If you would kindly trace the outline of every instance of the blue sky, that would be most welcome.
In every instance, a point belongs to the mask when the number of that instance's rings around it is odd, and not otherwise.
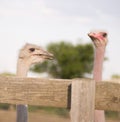
[[[118,0],[111,1],[109,0],[52,0],[0,0],[0,43],[1,41],[0,48],[0,72],[4,72],[9,71],[14,73],[16,72],[16,68],[17,56],[20,48],[27,42],[37,44],[45,47],[48,43],[57,41],[64,40],[74,43],[83,42],[81,43],[91,42],[87,34],[89,32],[92,30],[104,30],[108,32],[108,37],[109,41],[106,50],[106,56],[110,59],[104,63],[104,67],[103,78],[108,79],[113,74],[120,74],[120,59],[119,55],[120,49],[120,11],[120,1]]]

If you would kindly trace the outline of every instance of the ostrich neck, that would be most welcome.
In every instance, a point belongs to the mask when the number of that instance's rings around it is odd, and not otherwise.
[[[102,71],[103,63],[104,59],[105,47],[96,47],[95,52],[95,58],[93,72],[93,77],[95,81],[101,81],[102,79]]]
[[[16,106],[17,113],[16,122],[28,122],[28,109],[27,105],[22,105],[20,104]],[[26,77],[27,75],[28,69],[29,71],[29,66],[27,62],[24,60],[19,58],[17,64],[17,76],[22,77]]]
[[[29,64],[28,66],[27,62],[22,59],[18,59],[17,68],[17,76],[24,77],[26,77],[29,69]]]

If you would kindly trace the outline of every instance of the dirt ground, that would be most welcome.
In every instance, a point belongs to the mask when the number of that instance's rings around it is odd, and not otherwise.
[[[69,118],[65,118],[55,115],[41,113],[37,113],[33,112],[35,113],[30,112],[29,115],[29,122],[70,122],[70,119]],[[14,111],[8,111],[0,110],[0,122],[15,122],[16,120],[16,112]],[[108,120],[108,118],[106,122],[120,122],[120,120]]]

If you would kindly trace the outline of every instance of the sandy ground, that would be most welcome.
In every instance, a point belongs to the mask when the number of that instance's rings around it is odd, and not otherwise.
[[[29,113],[29,122],[70,122],[70,119],[68,118],[64,118],[56,115],[52,115],[41,113],[34,113],[36,112],[32,113],[33,112]],[[0,110],[0,122],[15,122],[16,118],[16,112],[14,111],[6,111]],[[108,120],[105,122],[120,122],[120,120]]]

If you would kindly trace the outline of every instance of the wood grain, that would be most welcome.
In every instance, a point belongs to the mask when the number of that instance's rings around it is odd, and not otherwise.
[[[0,77],[0,103],[22,104],[37,105],[48,106],[59,107],[63,107],[65,108],[70,107],[71,103],[71,85],[74,80],[54,79],[49,79],[31,78],[27,78],[9,77]],[[95,103],[95,107],[96,109],[105,110],[120,111],[120,84],[118,83],[98,82],[96,84]],[[82,82],[83,80],[83,79],[78,79]],[[84,79],[84,83],[86,80]]]
[[[120,111],[120,83],[116,83],[104,82],[99,82],[101,83],[97,83],[96,86],[96,93],[95,97],[96,95],[95,102],[95,108],[98,109],[107,110],[116,111]]]
[[[82,80],[77,79],[73,81],[72,84],[72,93],[71,108],[71,122],[94,122],[94,118],[95,102],[95,82],[93,82],[93,81],[89,79],[90,80],[86,80],[82,79]]]
[[[21,104],[41,105],[46,106],[47,106],[66,107],[68,103],[68,92],[69,86],[71,83],[71,81],[69,80],[62,80],[62,83],[61,80],[47,79],[29,78],[23,78],[5,77],[0,77],[0,102],[4,103]]]

